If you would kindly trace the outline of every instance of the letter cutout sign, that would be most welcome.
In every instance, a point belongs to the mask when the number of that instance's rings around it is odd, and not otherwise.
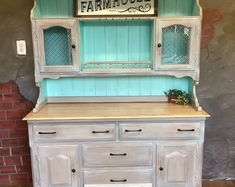
[[[152,15],[155,13],[154,8],[154,1],[156,0],[76,0],[76,16],[109,16],[116,15],[114,16],[125,15]]]

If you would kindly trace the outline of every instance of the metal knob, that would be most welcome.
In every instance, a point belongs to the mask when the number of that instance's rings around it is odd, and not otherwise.
[[[159,48],[163,46],[162,45],[161,43],[157,43],[159,44],[157,45]]]
[[[75,49],[76,47],[75,43],[74,45],[73,43],[72,48]]]
[[[74,173],[76,172],[76,169],[73,169],[71,170],[73,174]]]
[[[163,171],[163,167],[160,167],[159,170],[162,171]]]

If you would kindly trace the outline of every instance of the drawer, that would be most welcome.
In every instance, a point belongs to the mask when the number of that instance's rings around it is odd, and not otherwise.
[[[129,144],[121,143],[118,143],[114,144],[104,144],[88,145],[84,145],[83,148],[83,158],[85,167],[89,167],[110,166],[148,166],[152,165],[153,155],[152,144],[148,143],[134,144],[136,143]]]
[[[119,124],[119,127],[120,139],[124,139],[124,140],[128,139],[132,140],[151,139],[165,139],[163,138],[172,139],[199,139],[201,135],[202,131],[201,127],[200,122],[197,122],[193,123],[123,123]]]
[[[115,124],[102,124],[96,125],[90,124],[64,124],[62,125],[34,125],[33,128],[34,140],[38,141],[42,141],[44,140],[48,141],[53,140],[114,140],[115,138]]]
[[[153,173],[151,169],[143,169],[133,170],[121,169],[119,170],[103,170],[85,171],[84,174],[84,183],[85,185],[90,184],[132,184],[141,183],[143,184],[148,183],[152,183],[153,179]]]

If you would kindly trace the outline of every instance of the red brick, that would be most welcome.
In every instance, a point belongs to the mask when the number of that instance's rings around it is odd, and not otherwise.
[[[6,121],[0,122],[0,129],[11,129],[15,128],[15,121],[13,120],[9,121]]]
[[[12,147],[12,154],[15,155],[27,155],[31,152],[30,151],[29,147]]]
[[[9,175],[0,175],[0,184],[10,184],[10,180]]]
[[[11,92],[11,84],[10,86],[9,82],[5,83],[0,83],[0,93],[7,93]]]
[[[0,167],[0,173],[4,174],[11,173],[16,173],[16,170],[14,166],[3,166],[5,167]]]
[[[18,145],[21,146],[29,146],[29,142],[28,138],[19,138],[18,141]]]
[[[4,166],[5,164],[3,158],[4,157],[0,157],[0,166]]]
[[[19,128],[22,129],[28,129],[28,126],[27,121],[19,120],[15,120],[15,122],[18,130]]]
[[[13,107],[12,103],[0,103],[0,110],[4,110],[13,109]]]
[[[0,139],[3,138],[8,138],[8,131],[6,130],[0,130]]]
[[[20,95],[18,94],[4,94],[3,101],[6,102],[18,102],[22,99]]]
[[[0,120],[5,120],[6,118],[5,111],[0,111]]]
[[[18,184],[16,185],[23,184],[27,184],[28,182],[28,178],[27,174],[13,174],[9,176],[11,177],[10,178],[11,184]]]
[[[27,165],[23,166],[16,166],[16,169],[17,173],[23,173],[27,172],[27,173],[31,172],[31,166],[30,165]]]
[[[31,165],[31,156],[29,155],[24,155],[26,156],[22,156],[22,159],[23,165]]]
[[[6,140],[2,140],[2,146],[5,147],[11,147],[19,145],[18,144],[18,143],[17,139],[4,139]]]
[[[14,109],[19,110],[26,110],[27,108],[27,103],[25,102],[20,102],[22,103],[17,103],[13,104],[14,108]]]
[[[6,111],[6,119],[10,120],[13,119],[22,119],[22,118],[24,115],[25,114],[21,111]]]
[[[11,156],[9,157],[4,157],[5,165],[9,165],[7,166],[11,165],[15,165],[18,166],[22,165],[21,157],[19,156]]]
[[[9,147],[5,148],[0,147],[0,155],[3,156],[10,156],[10,148]]]
[[[22,130],[20,130],[16,129],[18,130],[9,131],[9,137],[12,138],[17,138],[28,137],[28,131],[24,129]]]

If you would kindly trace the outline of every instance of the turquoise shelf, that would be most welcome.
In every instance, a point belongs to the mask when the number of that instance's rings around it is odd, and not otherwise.
[[[188,93],[192,91],[190,85],[192,82],[191,78],[178,78],[166,76],[150,76],[140,77],[134,76],[130,77],[126,76],[124,77],[99,77],[67,78],[61,78],[56,80],[52,79],[44,79],[42,85],[42,90],[46,90],[47,97],[54,97],[61,96],[59,97],[82,96],[163,96],[165,91],[172,89],[180,89]]]

